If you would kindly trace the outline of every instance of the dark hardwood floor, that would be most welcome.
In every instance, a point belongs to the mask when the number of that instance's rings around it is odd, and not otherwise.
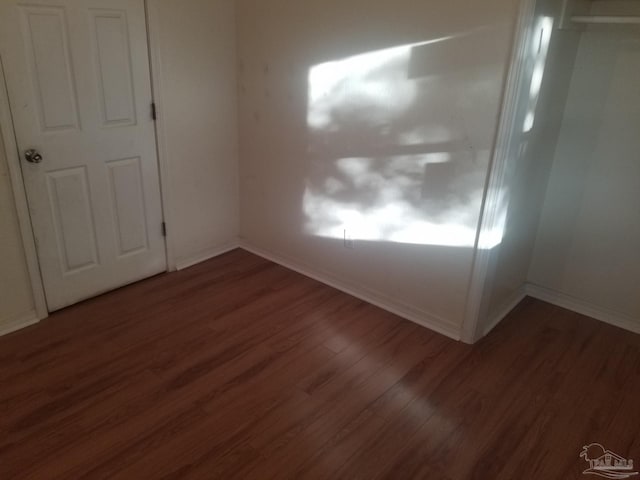
[[[640,466],[640,337],[533,299],[526,299],[495,331],[474,347],[460,344],[239,249],[186,271],[156,277],[66,309],[38,325],[0,339],[0,480],[45,479],[408,479],[578,479],[587,465],[579,456],[582,446],[596,441]]]

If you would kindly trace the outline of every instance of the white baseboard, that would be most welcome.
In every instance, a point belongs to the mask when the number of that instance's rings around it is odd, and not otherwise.
[[[483,337],[489,333],[523,300],[527,297],[527,293],[525,285],[524,285],[515,291],[511,298],[502,305],[492,317],[492,318],[482,332]]]
[[[635,333],[640,334],[640,319],[635,319],[631,317],[605,308],[599,307],[583,300],[543,287],[530,283],[526,285],[526,292],[529,296],[598,320],[603,322]]]
[[[185,258],[177,260],[176,265],[176,269],[180,271],[213,258],[233,250],[239,247],[239,243],[236,241],[220,246],[216,246]]]
[[[460,327],[434,315],[400,303],[390,298],[361,286],[351,284],[333,275],[310,266],[302,264],[288,257],[268,251],[240,239],[239,247],[296,272],[330,286],[359,299],[441,334],[458,341],[461,334]]]
[[[0,336],[6,335],[16,331],[38,323],[40,320],[35,310],[31,311],[12,318],[4,319],[5,320],[0,319]]]

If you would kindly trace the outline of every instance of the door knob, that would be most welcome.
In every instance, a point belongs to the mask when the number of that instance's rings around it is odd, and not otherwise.
[[[37,164],[42,162],[43,160],[42,156],[41,156],[37,150],[33,149],[29,149],[24,152],[24,155],[27,162],[33,163]]]

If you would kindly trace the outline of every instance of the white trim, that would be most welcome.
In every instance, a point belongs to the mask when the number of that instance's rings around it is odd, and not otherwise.
[[[303,275],[318,281],[408,320],[419,325],[458,341],[460,340],[460,330],[454,324],[433,314],[423,311],[401,303],[396,300],[358,285],[354,285],[326,272],[321,271],[308,265],[304,265],[292,259],[258,247],[244,240],[240,240],[239,246],[243,249]]]
[[[36,247],[22,174],[20,157],[16,140],[13,122],[11,114],[8,93],[5,81],[2,59],[0,57],[0,126],[10,178],[14,200],[31,287],[34,303],[36,319],[44,319],[49,315],[40,270]]]
[[[560,29],[577,29],[582,27],[576,23],[574,23],[572,17],[578,15],[585,15],[590,14],[592,2],[591,0],[563,0],[563,3],[560,17],[559,26]]]
[[[35,310],[33,310],[25,314],[3,320],[0,320],[0,336],[6,335],[27,327],[38,323],[40,320],[39,316]]]
[[[497,309],[497,313],[493,315],[491,320],[482,332],[482,336],[486,336],[520,304],[527,296],[526,286],[522,285],[519,289],[514,292],[510,299],[505,302],[501,307]]]
[[[572,22],[582,24],[593,24],[626,25],[640,25],[640,16],[573,16],[571,19]]]
[[[595,305],[581,299],[553,290],[534,284],[528,283],[526,286],[526,294],[537,299],[572,311],[595,319],[603,322],[635,333],[640,334],[640,321],[624,314]]]
[[[164,100],[162,81],[162,59],[159,44],[160,23],[157,0],[144,0],[147,26],[147,37],[151,82],[153,100],[156,106],[156,119],[155,123],[156,141],[156,149],[159,169],[162,210],[167,233],[165,239],[167,263],[167,271],[171,272],[179,269],[175,251],[176,239],[173,219],[172,198],[173,198],[170,186],[170,157],[166,140],[167,136],[165,116],[163,112]]]
[[[229,252],[240,247],[239,242],[232,242],[221,246],[212,247],[198,253],[177,261],[176,266],[177,270],[183,270],[200,263]]]
[[[486,248],[498,229],[501,228],[501,195],[503,191],[509,159],[508,155],[513,139],[512,132],[516,121],[518,100],[523,86],[521,81],[526,65],[526,52],[529,41],[529,32],[535,17],[535,0],[523,0],[520,8],[514,33],[512,51],[510,57],[510,66],[507,72],[498,129],[486,184],[475,248],[472,273],[470,278],[465,315],[462,331],[462,340],[468,343],[475,343],[479,338],[479,322],[481,315],[483,297],[489,272],[493,249]]]

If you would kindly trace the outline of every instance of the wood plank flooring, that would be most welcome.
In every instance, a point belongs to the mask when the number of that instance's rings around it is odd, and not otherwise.
[[[239,249],[186,271],[159,276],[91,300],[55,314],[41,324],[0,339],[0,480],[67,479],[395,479],[579,479],[588,465],[579,456],[582,446],[596,441],[640,466],[640,337],[532,299],[527,299],[491,334],[473,348],[446,338]]]

